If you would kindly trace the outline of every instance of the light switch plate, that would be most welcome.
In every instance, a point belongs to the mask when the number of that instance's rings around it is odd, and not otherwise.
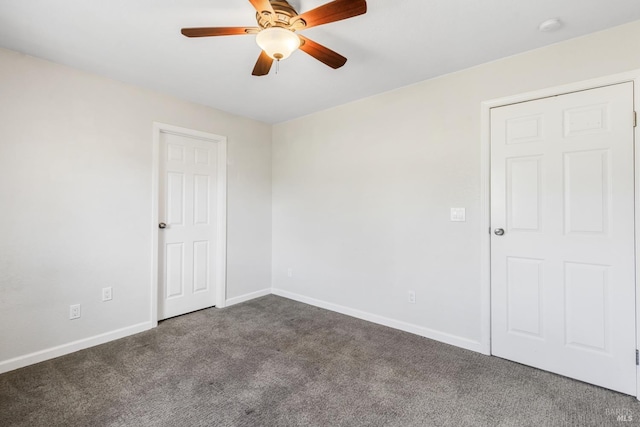
[[[454,222],[465,222],[466,220],[466,209],[464,208],[451,208],[451,221]]]

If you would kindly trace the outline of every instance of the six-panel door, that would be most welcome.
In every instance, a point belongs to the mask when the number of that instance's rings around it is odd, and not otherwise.
[[[160,137],[160,183],[159,220],[167,226],[159,231],[159,299],[158,316],[159,320],[205,308],[215,305],[217,228],[217,143],[187,136],[161,132]]]
[[[634,199],[633,83],[625,83],[492,109],[491,117],[491,212],[492,232],[491,248],[492,354],[632,395],[636,393],[635,354]],[[492,233],[497,227],[505,230],[502,236]]]

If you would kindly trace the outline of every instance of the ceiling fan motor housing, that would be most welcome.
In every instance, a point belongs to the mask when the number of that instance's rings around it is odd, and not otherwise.
[[[285,0],[274,0],[270,2],[275,13],[274,15],[267,11],[256,12],[256,19],[259,26],[263,29],[274,27],[279,27],[294,31],[304,29],[306,26],[306,22],[298,17],[298,15],[294,8]]]

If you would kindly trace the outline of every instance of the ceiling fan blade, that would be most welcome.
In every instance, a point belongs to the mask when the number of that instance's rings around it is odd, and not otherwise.
[[[262,13],[260,12],[267,11],[271,13],[271,14],[275,14],[275,13],[271,4],[269,0],[249,0],[258,13]]]
[[[316,26],[347,19],[353,17],[366,13],[367,9],[366,0],[335,0],[331,2],[312,10],[306,12],[298,16],[306,22],[306,28],[310,28]]]
[[[347,58],[330,49],[307,38],[299,35],[302,42],[300,49],[301,50],[332,68],[336,69],[342,67],[347,62]]]
[[[268,74],[271,68],[273,61],[273,59],[267,55],[263,50],[261,53],[257,61],[253,70],[252,75],[257,76],[263,76]]]
[[[180,31],[184,36],[191,37],[201,37],[218,36],[241,35],[245,35],[251,33],[257,33],[260,29],[256,27],[204,27],[202,28],[184,28]]]

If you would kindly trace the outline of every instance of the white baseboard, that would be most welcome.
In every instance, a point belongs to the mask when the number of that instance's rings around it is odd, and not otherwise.
[[[51,359],[108,342],[144,331],[152,328],[152,322],[144,322],[139,324],[134,325],[76,341],[14,358],[0,362],[0,374]]]
[[[469,350],[485,354],[482,343],[462,337],[442,332],[397,320],[328,302],[297,294],[287,291],[275,288],[270,291],[275,295],[343,314],[353,317],[414,334]]]
[[[227,307],[267,295],[272,294],[311,305],[357,318],[418,335],[480,353],[484,353],[482,344],[476,341],[397,320],[324,301],[279,289],[265,289],[225,300]],[[154,328],[153,322],[144,322],[135,325],[43,350],[0,362],[0,374],[51,359],[131,335]]]
[[[227,307],[244,302],[271,294],[271,288],[261,290],[236,297],[232,298],[226,300],[226,304],[225,307]]]

